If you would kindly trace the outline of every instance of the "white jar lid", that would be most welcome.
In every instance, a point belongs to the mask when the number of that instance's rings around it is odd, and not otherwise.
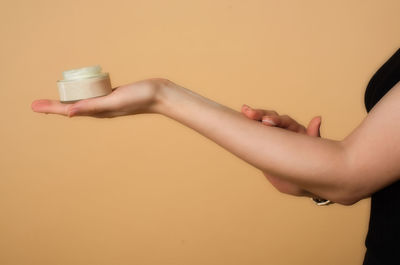
[[[101,67],[98,65],[94,65],[96,66],[92,66],[74,69],[69,70],[62,72],[64,80],[61,81],[69,81],[81,79],[90,78],[105,75],[104,73],[101,73]]]

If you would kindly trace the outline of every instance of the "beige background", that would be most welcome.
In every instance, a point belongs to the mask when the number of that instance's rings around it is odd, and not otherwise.
[[[366,115],[363,103],[364,91],[370,77],[385,60],[400,46],[399,0],[322,1],[318,0],[289,1],[189,0],[118,0],[108,1],[0,0],[0,75],[1,79],[0,154],[0,265],[51,264],[231,264],[271,264],[275,265],[312,264],[360,264],[365,250],[364,243],[369,213],[369,199],[350,207],[336,205],[324,208],[317,207],[307,198],[290,197],[274,190],[261,173],[202,136],[167,118],[151,114],[104,120],[79,117],[70,119],[59,116],[38,114],[31,111],[30,104],[36,98],[58,98],[56,83],[63,70],[97,64],[110,73],[113,86],[151,77],[165,77],[201,94],[238,110],[243,103],[288,114],[306,125],[314,115],[322,115],[322,137],[340,140],[354,129]]]

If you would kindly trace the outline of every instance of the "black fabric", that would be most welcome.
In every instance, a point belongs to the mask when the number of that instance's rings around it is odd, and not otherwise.
[[[400,265],[400,180],[377,192],[371,196],[371,209],[368,233],[365,242],[367,249],[364,259],[363,265]],[[396,83],[400,81],[400,49],[398,49],[384,64],[374,75],[367,86],[364,97],[364,102],[368,113],[374,106]]]

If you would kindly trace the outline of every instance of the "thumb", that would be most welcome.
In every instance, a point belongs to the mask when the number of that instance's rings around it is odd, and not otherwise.
[[[320,137],[320,127],[322,120],[321,121],[322,117],[320,116],[315,116],[310,122],[307,128],[307,135],[316,137]]]

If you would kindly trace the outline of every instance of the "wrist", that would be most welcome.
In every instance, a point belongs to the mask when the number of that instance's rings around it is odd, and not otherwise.
[[[166,115],[166,112],[168,104],[172,95],[173,91],[177,89],[178,86],[170,80],[161,78],[158,78],[153,80],[155,83],[155,87],[156,87],[153,100],[153,103],[151,107],[151,112]]]

